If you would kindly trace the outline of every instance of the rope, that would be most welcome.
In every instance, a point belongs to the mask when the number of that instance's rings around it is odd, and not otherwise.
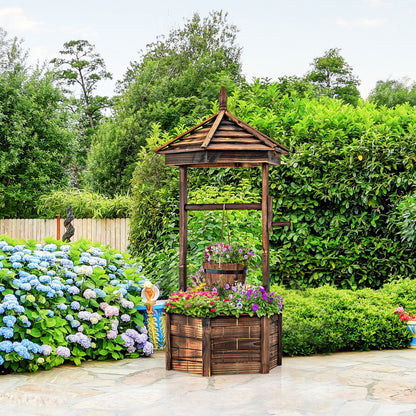
[[[230,238],[230,231],[229,227],[228,214],[225,208],[225,204],[226,205],[224,202],[223,207],[223,213],[222,222],[221,239],[221,244],[223,243],[223,239],[224,223],[224,219],[226,219],[227,225],[228,243],[228,245],[231,245]]]

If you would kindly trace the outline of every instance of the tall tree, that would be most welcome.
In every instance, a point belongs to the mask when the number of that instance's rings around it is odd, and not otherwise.
[[[237,28],[227,22],[227,14],[220,11],[210,13],[208,17],[202,18],[196,13],[181,28],[172,30],[166,37],[162,36],[155,42],[148,45],[138,61],[131,64],[119,86],[120,95],[116,100],[114,108],[116,113],[115,118],[118,142],[104,145],[112,138],[115,129],[102,126],[97,131],[88,161],[89,182],[94,190],[107,193],[126,192],[128,188],[140,148],[145,145],[153,123],[158,123],[163,131],[171,132],[176,128],[186,128],[194,124],[195,120],[212,113],[212,100],[217,99],[221,85],[225,85],[230,94],[242,79],[240,58],[241,48],[236,45]],[[102,157],[103,148],[112,149],[112,153],[106,159]],[[113,179],[120,171],[125,181],[116,183]],[[105,166],[110,158],[111,166]]]
[[[50,75],[37,70],[33,72],[25,64],[27,53],[23,50],[21,42],[8,38],[4,31],[0,31],[0,38],[0,156],[0,217],[31,217],[37,215],[35,207],[40,194],[69,184],[68,165],[72,162],[71,150],[74,144],[73,137],[68,131],[68,114],[61,109],[62,93],[53,86],[53,81]]]
[[[354,105],[357,104],[360,94],[358,90],[360,83],[358,77],[354,76],[352,68],[340,54],[340,49],[336,48],[332,48],[325,52],[323,56],[315,58],[311,64],[312,70],[305,75],[305,79],[317,87],[320,94],[339,99]]]
[[[112,77],[111,73],[106,70],[105,62],[98,53],[95,52],[95,46],[91,44],[86,40],[73,40],[64,44],[63,49],[59,52],[61,56],[50,61],[55,65],[56,77],[68,98],[68,103],[73,111],[79,115],[79,124],[78,124],[80,144],[80,154],[79,163],[85,166],[87,153],[90,147],[91,136],[102,118],[104,109],[110,107],[111,103],[110,98],[97,95],[95,93],[99,82],[103,81]]]
[[[416,106],[416,84],[405,79],[403,80],[396,80],[378,81],[375,88],[369,94],[368,100],[375,103],[379,106],[383,105],[390,108],[407,102],[413,106]]]

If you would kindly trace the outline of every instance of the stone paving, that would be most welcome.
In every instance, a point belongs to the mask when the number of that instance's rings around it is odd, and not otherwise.
[[[283,365],[274,369],[268,374],[216,376],[208,378],[187,373],[165,370],[164,352],[157,352],[150,358],[105,362],[87,362],[79,367],[67,365],[34,374],[16,374],[0,376],[0,416],[157,416],[161,415],[180,416],[266,416],[270,415],[283,416],[416,416],[416,349],[392,351],[351,352],[307,357],[283,357]]]

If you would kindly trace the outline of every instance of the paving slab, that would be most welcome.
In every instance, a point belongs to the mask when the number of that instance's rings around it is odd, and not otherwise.
[[[165,352],[156,352],[153,357],[102,362],[85,362],[79,367],[67,365],[33,374],[14,374],[0,376],[0,416],[164,416],[168,414],[172,416],[401,416],[416,416],[416,349],[390,351],[349,352],[305,357],[283,357],[282,366],[272,369],[269,374],[249,374],[206,377],[182,372],[165,370]]]

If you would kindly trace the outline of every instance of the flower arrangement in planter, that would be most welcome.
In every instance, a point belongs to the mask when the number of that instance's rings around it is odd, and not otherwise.
[[[223,286],[226,284],[231,285],[236,282],[245,283],[248,266],[254,262],[254,252],[249,248],[244,247],[239,244],[232,244],[216,243],[215,245],[209,245],[204,251],[203,256],[204,260],[203,265],[203,272],[205,275],[205,279],[207,286]]]
[[[138,312],[136,306],[142,304],[141,293],[144,278],[141,274],[141,267],[136,265],[124,254],[84,240],[67,244],[50,239],[44,245],[31,240],[27,242],[0,237],[0,374],[5,372],[36,371],[41,368],[48,369],[68,361],[78,365],[85,359],[118,359],[152,354],[153,346],[149,341],[142,314]]]
[[[185,292],[175,292],[170,295],[168,302],[165,303],[167,312],[181,314],[189,316],[200,317],[232,316],[239,317],[244,314],[251,317],[255,316],[260,317],[265,316],[269,317],[273,315],[282,313],[284,308],[282,296],[277,296],[275,292],[267,293],[263,286],[254,287],[250,285],[243,285],[239,283],[233,285],[226,284],[223,288],[203,291],[195,289],[189,290]]]
[[[200,374],[206,376],[224,374],[259,373],[268,373],[271,368],[281,364],[282,356],[282,323],[283,299],[275,293],[269,293],[261,286],[255,287],[239,283],[205,291],[197,289],[172,293],[166,304],[166,369],[180,370]]]
[[[412,312],[406,312],[404,308],[400,305],[393,313],[398,314],[400,321],[401,321],[405,322],[408,330],[412,336],[412,340],[410,344],[410,348],[416,348],[416,319],[415,314],[414,316]]]

